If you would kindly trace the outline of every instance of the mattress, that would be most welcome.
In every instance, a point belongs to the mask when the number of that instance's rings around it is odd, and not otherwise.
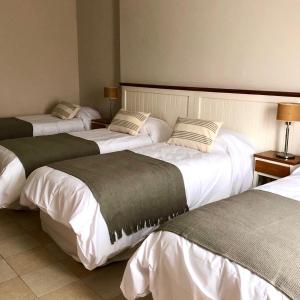
[[[112,245],[110,240],[107,226],[101,213],[101,208],[84,182],[63,172],[46,167],[42,167],[34,171],[29,177],[21,197],[21,203],[31,208],[38,207],[53,220],[71,229],[76,236],[77,246],[77,256],[87,269],[93,269],[104,264],[109,260],[126,249],[135,246],[156,228],[145,228],[134,234],[126,235],[123,231],[123,236]],[[172,163],[179,168],[183,177],[187,199],[187,203],[190,209],[221,199],[248,189],[252,186],[253,173],[252,158],[254,150],[251,145],[234,134],[223,132],[218,138],[213,151],[209,153],[202,153],[196,150],[160,143],[135,149],[133,151],[140,154],[146,155]]]
[[[170,232],[156,232],[149,236],[139,249],[129,261],[125,271],[121,286],[122,291],[127,299],[134,299],[147,294],[151,291],[153,298],[158,300],[167,298],[176,299],[262,299],[287,299],[287,297],[266,281],[241,266],[192,243],[182,237]],[[277,194],[300,201],[300,168],[290,176],[256,188],[261,190]]]

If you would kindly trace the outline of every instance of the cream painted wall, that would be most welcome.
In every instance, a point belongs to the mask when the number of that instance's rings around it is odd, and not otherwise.
[[[210,0],[120,0],[121,47],[121,80],[129,82],[189,85],[226,88],[293,91],[300,92],[300,1],[290,0],[228,0],[222,1]]]
[[[82,105],[88,105],[100,109],[101,113],[103,117],[109,117],[109,102],[103,99],[103,87],[118,84],[120,71],[119,48],[119,0],[77,0],[78,22],[78,38],[79,60],[80,96]],[[113,108],[115,112],[120,106],[120,102],[115,102]]]
[[[0,0],[0,116],[8,116],[22,114],[42,113],[53,106],[59,98],[79,103],[78,61],[76,15],[76,0]]]

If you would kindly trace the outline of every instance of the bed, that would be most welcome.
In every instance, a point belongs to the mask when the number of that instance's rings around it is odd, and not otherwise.
[[[162,120],[155,118],[149,118],[142,129],[140,134],[136,136],[117,132],[114,132],[107,129],[99,129],[77,132],[73,132],[65,135],[75,137],[82,141],[90,142],[94,142],[95,146],[93,151],[103,154],[126,149],[131,149],[150,144],[165,141],[168,137],[172,129]],[[20,159],[14,152],[0,145],[0,208],[19,208],[19,197],[29,172],[26,173],[26,169]],[[96,152],[83,152],[77,153],[72,157],[67,148],[66,159],[81,156],[90,155]],[[40,159],[40,158],[33,156],[32,160],[37,168],[44,165]],[[30,145],[33,141],[32,139],[43,139],[46,137],[29,137],[24,139],[25,143]],[[37,141],[33,147],[29,148],[32,153],[36,152],[41,143]],[[53,148],[60,143],[60,140],[55,140],[51,143]],[[14,140],[6,140],[10,143],[13,141],[17,141],[16,145],[18,146],[22,139],[18,139]],[[51,135],[52,140],[60,135]],[[29,155],[26,154],[23,156],[27,157]],[[54,152],[58,150],[53,149]]]
[[[56,134],[66,132],[75,132],[87,130],[91,129],[91,120],[94,119],[100,118],[100,115],[98,111],[89,107],[81,107],[76,117],[68,120],[64,120],[50,114],[31,115],[25,116],[20,116],[13,118],[0,118],[0,128],[1,130],[0,139],[16,138],[28,136],[40,136]]]
[[[124,232],[122,236],[115,243],[111,243],[108,227],[101,212],[99,204],[95,199],[92,192],[84,182],[64,172],[45,166],[34,171],[28,179],[21,196],[21,204],[33,209],[36,207],[40,208],[43,229],[49,234],[64,251],[83,264],[86,268],[91,270],[106,263],[127,249],[136,245],[154,230],[157,226],[149,226],[129,235]],[[160,143],[131,150],[135,153],[163,161],[176,166],[182,174],[187,202],[189,209],[193,209],[203,205],[240,192],[249,189],[252,184],[252,163],[253,147],[240,135],[225,129],[221,129],[214,145],[214,150],[210,153],[202,153],[196,150],[164,143]]]
[[[296,296],[287,296],[286,290],[275,288],[266,278],[257,275],[256,269],[251,270],[233,261],[205,248],[171,231],[164,230],[155,232],[148,237],[127,264],[121,285],[124,296],[128,299],[134,299],[147,295],[150,291],[154,299],[233,299],[280,299],[299,298]],[[272,197],[287,197],[293,205],[300,205],[296,203],[300,200],[300,169],[296,169],[292,175],[259,187],[255,191],[264,192]],[[290,280],[299,274],[299,268],[297,260],[295,260],[289,274],[283,281],[293,286],[299,296],[299,281]],[[270,265],[275,264],[274,256],[269,255]],[[182,221],[186,222],[189,212]],[[283,283],[278,278],[277,283]],[[261,256],[254,256],[256,260]],[[294,226],[299,226],[296,221]],[[281,227],[278,227],[278,235]],[[275,239],[275,245],[279,242]],[[238,253],[239,249],[233,249]],[[270,216],[266,215],[266,219]]]

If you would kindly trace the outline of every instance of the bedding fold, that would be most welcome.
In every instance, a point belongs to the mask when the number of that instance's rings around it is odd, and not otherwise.
[[[60,161],[79,157],[99,154],[100,152],[98,145],[94,142],[65,133],[64,133],[54,135],[33,137],[27,137],[15,139],[9,139],[0,141],[0,146],[2,146],[14,153],[21,162],[25,170],[26,177],[31,173],[31,172],[40,167],[56,161]]]
[[[13,117],[9,117],[11,118],[0,118],[0,140],[11,139],[23,137],[32,137],[33,135],[33,125],[29,122]]]
[[[78,178],[84,182],[92,192],[96,200],[100,205],[100,209],[108,228],[111,244],[115,244],[116,240],[121,238],[124,232],[128,235],[132,234],[143,228],[158,225],[178,215],[188,211],[184,184],[181,172],[177,167],[170,163],[126,150],[97,156],[85,157],[54,163],[47,166],[66,173]]]
[[[300,202],[269,192],[252,190],[230,198],[207,205],[199,209],[196,209],[161,226],[160,230],[172,232],[212,252],[238,264],[264,279],[292,299],[300,299],[300,274],[299,270],[300,260]]]

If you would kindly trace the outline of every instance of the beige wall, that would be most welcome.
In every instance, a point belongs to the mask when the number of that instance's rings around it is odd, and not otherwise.
[[[181,84],[212,87],[273,90],[300,91],[300,16],[300,1],[290,0],[247,0],[229,0],[223,1],[207,0],[122,0],[120,4],[121,30],[121,81],[172,84]]]
[[[109,117],[109,103],[103,99],[103,87],[115,85],[119,82],[119,27],[119,5],[117,0],[77,0],[78,22],[79,75],[80,81],[80,96],[82,105],[89,105],[99,109],[104,117]],[[115,102],[114,110],[118,109],[119,105]]]
[[[76,12],[76,4],[74,0],[0,0],[0,116],[6,116],[22,114],[42,113],[51,107],[59,98],[74,102],[79,102],[78,64],[77,45]]]

